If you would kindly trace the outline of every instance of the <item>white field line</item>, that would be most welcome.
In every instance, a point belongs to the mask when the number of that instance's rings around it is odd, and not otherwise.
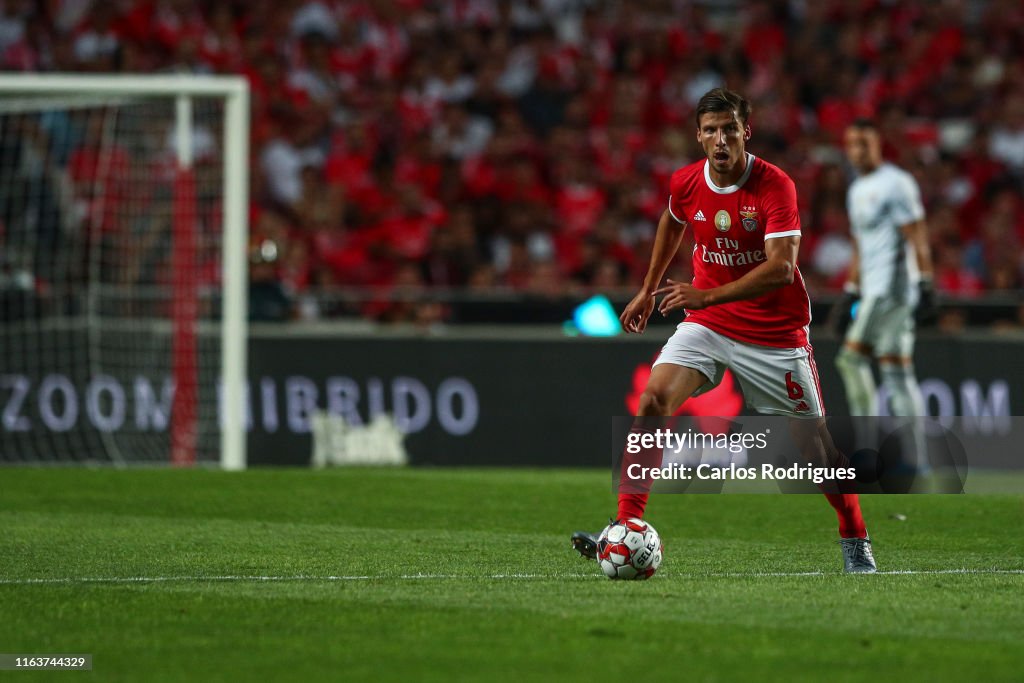
[[[64,585],[87,584],[125,584],[211,582],[312,582],[386,581],[475,579],[498,580],[552,580],[604,578],[599,574],[541,574],[515,573],[484,575],[432,574],[423,573],[396,575],[280,575],[276,576],[240,575],[205,576],[201,575],[137,577],[65,577],[43,578],[0,578],[0,585]],[[754,578],[839,576],[838,572],[811,571],[807,572],[724,572],[665,574],[666,578],[700,579],[709,578]],[[876,575],[1024,575],[1024,569],[977,569],[960,568],[954,569],[920,570],[899,570],[879,571]]]

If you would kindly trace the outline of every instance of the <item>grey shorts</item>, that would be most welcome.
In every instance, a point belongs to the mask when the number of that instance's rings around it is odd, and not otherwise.
[[[912,357],[915,338],[913,308],[908,304],[896,302],[890,299],[876,298],[866,298],[861,300],[854,319],[847,331],[846,341],[871,347],[874,356],[887,356]]]
[[[732,339],[699,324],[683,322],[665,344],[653,366],[668,363],[692,368],[702,373],[708,380],[694,395],[705,393],[719,384],[726,368],[730,368],[740,384],[747,404],[760,413],[806,417],[819,417],[824,415],[817,370],[811,347],[781,348],[750,344]]]

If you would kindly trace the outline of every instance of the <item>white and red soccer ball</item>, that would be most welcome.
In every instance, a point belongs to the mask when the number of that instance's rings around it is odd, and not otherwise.
[[[648,523],[636,518],[612,523],[602,531],[598,541],[597,559],[603,571],[610,579],[643,580],[651,577],[661,564],[663,557],[663,545],[657,531]]]

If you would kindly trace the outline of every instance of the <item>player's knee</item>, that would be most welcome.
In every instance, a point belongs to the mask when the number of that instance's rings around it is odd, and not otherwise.
[[[899,363],[881,365],[882,382],[889,392],[892,415],[899,417],[918,417],[926,414],[926,409],[914,371],[913,366]]]
[[[896,389],[906,386],[912,386],[916,385],[916,378],[914,368],[912,363],[896,362],[891,363],[880,363],[880,371],[883,385],[887,386],[891,392]]]
[[[841,373],[857,371],[863,367],[870,364],[870,359],[865,355],[844,345],[836,356],[835,363]]]
[[[671,411],[670,400],[666,392],[662,390],[648,388],[641,394],[639,406],[639,414],[645,416],[665,416],[669,415]]]

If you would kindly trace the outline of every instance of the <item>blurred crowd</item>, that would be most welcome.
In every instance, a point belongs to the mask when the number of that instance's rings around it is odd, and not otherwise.
[[[915,174],[924,193],[940,292],[961,296],[1020,289],[1024,275],[1024,4],[1016,0],[758,0],[744,1],[646,0],[639,2],[588,0],[2,0],[0,54],[5,70],[243,74],[252,85],[252,276],[274,302],[274,316],[321,317],[350,312],[382,320],[443,319],[442,304],[392,301],[386,291],[519,291],[540,297],[632,290],[643,277],[657,220],[666,205],[670,173],[699,157],[692,109],[704,91],[723,84],[744,94],[753,103],[751,151],[782,167],[797,181],[804,231],[800,264],[813,294],[840,288],[851,254],[844,200],[851,172],[842,155],[842,131],[855,117],[875,116],[883,130],[886,156]],[[385,292],[351,309],[320,294],[354,286]],[[690,267],[684,254],[672,268],[685,278]]]

